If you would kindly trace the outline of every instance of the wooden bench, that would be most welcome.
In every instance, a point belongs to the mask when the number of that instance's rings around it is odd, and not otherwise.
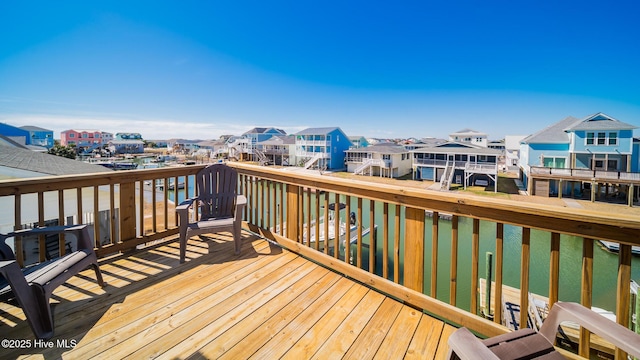
[[[76,226],[59,226],[20,230],[7,234],[0,234],[0,274],[4,277],[0,279],[0,300],[16,299],[26,315],[27,320],[36,338],[41,339],[50,339],[53,335],[54,329],[53,316],[49,302],[51,296],[54,290],[69,279],[90,266],[95,270],[97,281],[101,287],[105,287],[97,261],[97,257],[86,225],[78,225]],[[65,236],[74,236],[77,240],[77,249],[61,256],[29,267],[21,268],[17,262],[13,250],[5,243],[8,238],[31,236],[35,235],[39,237],[41,241],[45,241],[46,235],[65,234]]]

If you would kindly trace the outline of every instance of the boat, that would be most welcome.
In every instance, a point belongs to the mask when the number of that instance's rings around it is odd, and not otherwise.
[[[89,163],[94,165],[98,165],[115,170],[132,170],[137,168],[138,164],[134,162],[130,161],[119,161],[115,158],[103,158],[98,157],[94,158],[91,158],[83,162]]]
[[[156,184],[156,189],[161,190],[163,190],[165,185],[164,186],[164,182],[160,180]],[[168,188],[168,190],[174,191],[176,187],[174,182],[170,182],[167,188]],[[183,182],[178,182],[178,189],[184,189],[185,187],[185,183]]]
[[[137,163],[129,162],[112,161],[110,162],[102,162],[96,163],[99,165],[116,170],[133,170],[137,168],[138,164]]]
[[[324,246],[328,239],[328,243],[329,248],[333,248],[336,235],[335,217],[336,213],[346,208],[346,204],[342,203],[331,203],[326,210],[329,223],[327,235],[325,232],[325,227],[324,222],[325,216],[321,216],[318,220],[314,219],[308,224],[303,225],[304,230],[302,235],[303,241],[313,247],[317,240],[320,249],[324,249]],[[349,218],[349,231],[350,235],[349,244],[356,244],[358,240],[358,225],[355,213],[351,211]],[[347,229],[347,225],[344,221],[340,220],[338,228],[339,234],[339,246],[341,250],[345,248],[346,244]],[[371,227],[367,228],[361,228],[361,236],[364,237],[371,233]],[[316,240],[316,223],[319,219],[318,230],[318,237]],[[374,235],[378,225],[374,225]]]
[[[619,252],[620,245],[619,243],[603,240],[598,240],[601,245],[607,250],[611,252]],[[632,246],[631,250],[631,254],[640,256],[640,246]]]

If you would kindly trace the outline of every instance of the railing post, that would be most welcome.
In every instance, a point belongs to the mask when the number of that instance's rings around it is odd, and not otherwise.
[[[120,222],[119,226],[120,234],[120,241],[125,241],[129,239],[134,239],[136,236],[136,214],[135,183],[131,182],[132,183],[123,183],[119,185],[120,191],[119,208]],[[176,187],[177,189],[177,182]]]
[[[287,199],[286,224],[286,237],[292,240],[298,241],[298,216],[299,212],[298,205],[298,198],[300,187],[294,185],[288,184],[286,188]]]
[[[424,284],[424,235],[425,213],[424,209],[419,209],[407,207],[405,210],[405,244],[404,267],[404,286],[422,293]]]

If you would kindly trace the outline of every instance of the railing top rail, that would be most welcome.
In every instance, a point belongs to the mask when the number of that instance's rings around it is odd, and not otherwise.
[[[238,163],[229,163],[243,173],[289,184],[316,188],[322,190],[359,196],[364,198],[480,219],[514,225],[528,227],[596,239],[608,240],[630,244],[640,244],[637,234],[640,229],[640,217],[622,214],[618,214],[614,217],[607,213],[583,209],[570,208],[504,199],[497,199],[469,194],[455,194],[362,181],[302,173],[286,172],[276,169],[267,168]]]
[[[53,191],[83,187],[97,186],[122,183],[129,183],[146,180],[154,178],[166,178],[178,176],[185,176],[195,174],[207,165],[187,165],[189,166],[167,167],[152,169],[147,169],[120,171],[115,171],[108,173],[103,172],[90,174],[80,174],[56,176],[46,176],[33,178],[0,180],[0,196],[35,193],[42,191]]]

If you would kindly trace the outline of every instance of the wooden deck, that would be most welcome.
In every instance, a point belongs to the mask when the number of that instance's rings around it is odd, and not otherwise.
[[[163,358],[167,359],[206,358],[244,359],[249,358],[330,359],[341,358],[363,359],[372,358],[445,358],[447,350],[446,341],[455,328],[307,260],[255,236],[243,232],[244,241],[241,255],[233,255],[233,244],[229,235],[212,236],[209,241],[190,240],[187,253],[188,263],[178,264],[178,242],[101,260],[101,268],[108,286],[103,289],[98,287],[91,272],[87,271],[57,289],[53,297],[56,326],[50,349],[36,343],[20,308],[0,302],[0,339],[29,339],[26,349],[0,349],[1,358],[63,358],[67,359],[106,358]]]

